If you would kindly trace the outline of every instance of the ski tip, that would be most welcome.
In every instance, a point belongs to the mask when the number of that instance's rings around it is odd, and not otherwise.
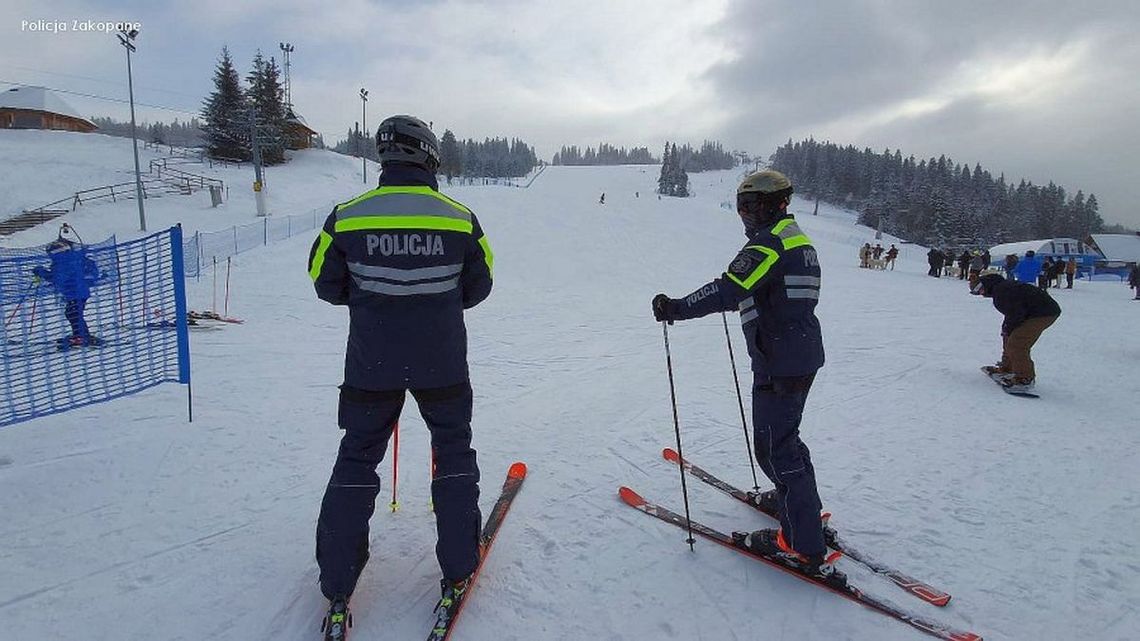
[[[955,634],[950,637],[951,641],[983,641],[983,638],[976,634],[967,632],[965,633],[961,633]]]
[[[527,473],[527,467],[525,463],[521,462],[515,462],[510,467],[507,474],[509,478],[516,479],[521,479],[526,477]]]
[[[665,459],[676,463],[679,459],[677,452],[671,448],[667,447],[662,450],[662,455]]]
[[[633,490],[625,486],[619,487],[619,497],[626,503],[635,507],[643,505],[646,503],[645,499],[638,494]]]

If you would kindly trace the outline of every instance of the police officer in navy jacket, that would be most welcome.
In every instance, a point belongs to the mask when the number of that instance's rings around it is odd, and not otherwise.
[[[310,251],[309,270],[318,296],[329,303],[348,306],[350,319],[343,384],[340,388],[338,423],[344,433],[322,505],[317,528],[317,555],[322,593],[330,600],[330,620],[343,613],[368,557],[369,523],[380,487],[376,472],[401,411],[407,391],[411,391],[430,430],[434,457],[432,496],[437,522],[437,556],[443,575],[443,590],[462,588],[478,564],[481,521],[476,453],[471,446],[472,389],[469,381],[464,311],[482,302],[491,291],[493,256],[478,220],[470,209],[438,191],[439,144],[429,126],[412,116],[394,116],[382,121],[376,137],[382,169],[378,188],[334,208]]]
[[[800,562],[807,571],[842,581],[842,576],[827,557],[820,512],[821,506],[809,451],[798,435],[803,409],[817,370],[825,363],[820,324],[814,312],[819,298],[821,273],[815,248],[787,210],[793,189],[790,181],[780,172],[766,169],[747,176],[737,190],[737,208],[749,240],[723,274],[682,299],[672,299],[661,293],[652,300],[655,319],[668,322],[696,318],[717,312],[739,310],[753,373],[753,418],[755,451],[758,463],[777,489],[755,495],[753,500],[780,513],[780,530],[762,530],[748,534],[745,544],[762,552],[784,554]]]

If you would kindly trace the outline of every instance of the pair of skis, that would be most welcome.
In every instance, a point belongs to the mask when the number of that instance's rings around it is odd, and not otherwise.
[[[935,637],[949,641],[982,641],[982,637],[909,612],[862,590],[849,582],[845,585],[837,585],[804,573],[800,566],[782,557],[764,555],[740,546],[732,536],[695,521],[686,521],[685,517],[659,505],[649,502],[631,489],[623,486],[619,490],[619,496],[625,503],[638,510],[684,529],[690,524],[694,533],[775,567],[912,626]],[[891,568],[856,549],[841,538],[838,532],[828,525],[825,529],[825,537],[831,547],[876,573],[887,578],[906,592],[928,603],[942,607],[948,604],[951,598],[949,594]],[[759,507],[746,492],[723,481],[688,461],[680,458],[674,450],[667,448],[663,451],[664,458],[681,466],[689,474],[770,516],[776,516]]]
[[[480,559],[464,591],[453,599],[445,607],[442,603],[436,607],[436,620],[426,641],[445,641],[450,638],[464,605],[470,597],[481,569],[491,549],[497,534],[527,474],[527,466],[521,462],[515,462],[509,467],[506,478],[499,496],[484,524],[480,539]],[[344,612],[338,621],[330,622],[331,615],[323,620],[321,630],[324,634],[324,641],[348,641],[348,631],[352,624],[351,614]],[[340,623],[335,627],[330,623]]]

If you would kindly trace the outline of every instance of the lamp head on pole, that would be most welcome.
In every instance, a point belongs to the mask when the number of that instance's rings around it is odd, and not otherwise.
[[[125,30],[127,29],[120,29],[120,31],[116,34],[121,44],[130,51],[135,51],[136,48],[132,41],[136,38],[139,32],[137,29]]]

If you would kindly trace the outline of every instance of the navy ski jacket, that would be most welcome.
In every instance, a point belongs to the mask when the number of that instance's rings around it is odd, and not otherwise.
[[[482,302],[491,292],[493,255],[479,222],[470,209],[440,193],[434,174],[417,167],[396,164],[383,168],[378,188],[334,208],[310,252],[309,269],[318,297],[330,303],[349,306],[350,323],[345,362],[345,384],[363,390],[420,389],[455,385],[468,380],[466,329],[462,312]]]
[[[674,317],[679,320],[695,318],[722,311],[738,310],[754,373],[761,376],[776,377],[813,375],[825,362],[820,325],[814,311],[819,299],[821,276],[816,249],[789,214],[773,224],[750,233],[748,244],[738,253],[724,274],[682,299],[673,302]]]

